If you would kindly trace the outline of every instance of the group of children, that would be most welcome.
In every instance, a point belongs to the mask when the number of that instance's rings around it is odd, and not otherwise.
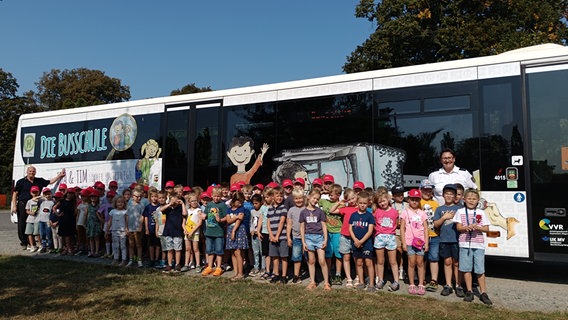
[[[110,183],[108,193],[102,181],[81,191],[61,185],[53,200],[50,189],[44,189],[41,197],[37,187],[31,190],[33,197],[26,206],[29,216],[26,232],[30,237],[30,243],[41,243],[41,252],[46,252],[48,247],[62,254],[74,254],[85,249],[92,258],[102,255],[113,258],[113,264],[144,267],[143,257],[151,267],[163,268],[163,272],[182,272],[194,269],[203,276],[219,276],[230,269],[234,268],[233,280],[257,276],[272,283],[302,283],[302,269],[307,266],[309,277],[308,291],[317,288],[319,279],[323,278],[323,290],[330,290],[333,284],[375,292],[386,287],[391,292],[401,288],[399,281],[404,279],[403,256],[407,257],[408,293],[418,295],[438,291],[438,260],[443,259],[445,283],[441,293],[444,297],[453,293],[467,301],[473,301],[472,272],[476,272],[481,302],[492,304],[486,292],[484,272],[484,233],[489,231],[488,222],[482,209],[478,209],[479,193],[474,189],[464,190],[460,185],[448,184],[443,189],[443,205],[433,199],[433,185],[423,179],[419,189],[412,189],[407,192],[401,187],[371,189],[358,182],[348,189],[336,184],[332,175],[325,175],[320,179],[314,179],[311,190],[304,190],[305,182],[302,178],[282,181],[281,186],[273,182],[265,186],[240,183],[211,186],[207,189],[183,187],[169,180],[162,191],[133,184],[118,196],[115,182]],[[426,261],[429,261],[430,281],[426,282]],[[53,237],[47,235],[50,226]],[[101,249],[101,240],[107,245]],[[388,257],[388,268],[384,267]]]

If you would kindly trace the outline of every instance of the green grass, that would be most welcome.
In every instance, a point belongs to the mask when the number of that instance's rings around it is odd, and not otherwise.
[[[429,298],[384,293],[372,294],[347,290],[336,290],[325,292],[319,288],[312,292],[307,292],[303,286],[289,286],[273,285],[247,280],[233,283],[227,279],[184,275],[172,276],[153,271],[121,268],[59,260],[38,259],[18,256],[0,256],[0,317],[15,319],[142,319],[352,319],[410,319],[414,320],[429,319],[568,319],[568,313],[558,313],[518,312],[488,307],[478,303],[446,302]]]

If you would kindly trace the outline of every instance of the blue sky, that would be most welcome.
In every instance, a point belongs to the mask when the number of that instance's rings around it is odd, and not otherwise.
[[[35,89],[35,84],[43,73],[55,69],[70,69],[82,67],[104,71],[109,76],[119,78],[124,85],[130,86],[132,100],[169,95],[170,91],[193,82],[200,87],[209,86],[215,90],[341,74],[347,56],[373,32],[373,25],[366,20],[354,16],[357,0],[225,1],[145,1],[107,0],[91,1],[1,0],[0,5],[0,25],[3,47],[0,51],[0,68],[13,74],[20,86],[20,92]]]

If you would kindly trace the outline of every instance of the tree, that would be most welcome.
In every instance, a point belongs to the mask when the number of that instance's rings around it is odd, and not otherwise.
[[[129,87],[122,85],[120,79],[108,77],[103,71],[78,68],[70,70],[64,70],[52,69],[49,73],[44,73],[37,84],[37,92],[34,96],[38,104],[44,106],[50,110],[55,110],[80,107],[84,106],[95,105],[128,101],[131,97]]]
[[[170,92],[170,96],[195,93],[213,91],[209,86],[207,87],[203,87],[201,88],[197,87],[195,83],[191,83],[186,85],[180,89],[176,89]]]
[[[566,44],[568,37],[567,19],[568,13],[568,1],[550,0],[483,0],[479,1],[463,0],[430,1],[424,0],[383,0],[376,3],[372,0],[361,0],[356,9],[356,17],[365,18],[377,25],[375,32],[349,56],[343,70],[348,73],[452,60],[496,54],[521,47],[546,43]]]
[[[10,193],[11,187],[14,149],[14,145],[17,129],[18,118],[21,114],[33,112],[42,111],[43,109],[35,104],[32,92],[27,92],[22,96],[18,96],[17,93],[19,86],[16,80],[11,73],[5,71],[0,68],[0,146],[3,150],[0,154],[0,194]]]

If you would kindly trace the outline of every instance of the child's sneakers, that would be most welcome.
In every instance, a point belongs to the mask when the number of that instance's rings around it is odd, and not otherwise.
[[[443,288],[442,292],[441,293],[442,296],[447,296],[454,292],[453,291],[452,287],[448,285],[445,285]]]
[[[423,285],[419,285],[417,290],[416,293],[416,294],[420,295],[424,295],[426,291],[425,287]]]
[[[418,290],[416,286],[414,285],[409,285],[408,290],[409,294],[414,295],[418,293]]]
[[[213,268],[209,267],[206,267],[201,273],[202,276],[207,276],[213,273],[214,272]]]
[[[386,284],[386,281],[385,280],[381,280],[376,284],[375,288],[376,286],[376,289],[381,290],[383,289]]]
[[[138,268],[143,268],[144,266],[142,261],[140,260],[138,260],[137,265],[138,263]]]
[[[213,276],[221,276],[223,273],[223,269],[219,267],[217,267],[213,273]]]
[[[474,298],[473,293],[474,292],[468,291],[465,294],[465,296],[463,300],[463,301],[468,302],[472,302]]]
[[[400,287],[399,283],[395,281],[396,282],[391,283],[388,288],[389,291],[394,292],[394,291],[398,291]]]
[[[134,261],[132,260],[133,259],[129,260],[128,264],[125,266],[130,267],[134,265]]]
[[[425,287],[426,291],[431,292],[436,292],[438,288],[438,284],[436,280],[431,280]]]
[[[302,279],[298,276],[294,276],[292,282],[292,284],[300,284],[302,283]]]
[[[486,294],[485,292],[480,295],[480,299],[484,304],[488,305],[492,305],[492,301],[489,298],[487,294],[487,292]]]
[[[456,296],[460,298],[466,297],[465,296],[465,294],[463,288],[461,286],[457,286],[455,289],[456,293]]]

